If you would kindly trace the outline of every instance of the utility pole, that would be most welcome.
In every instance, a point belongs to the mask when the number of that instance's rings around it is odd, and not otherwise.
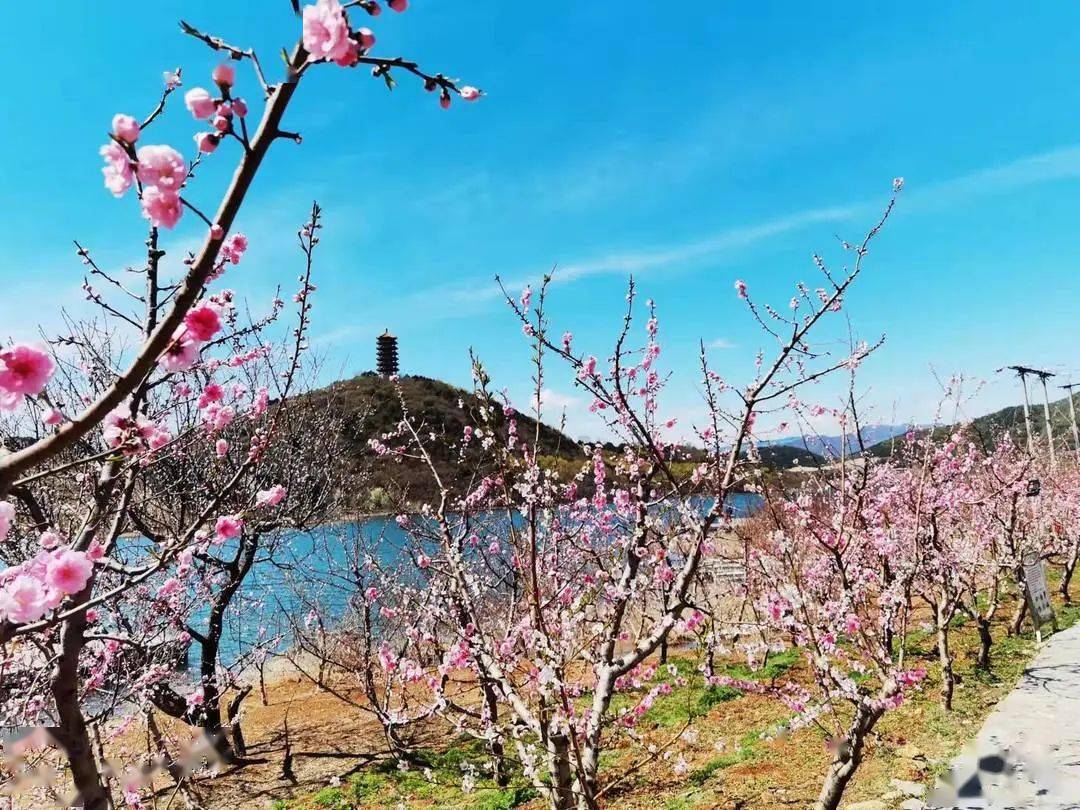
[[[1047,384],[1047,379],[1056,376],[1051,372],[1045,370],[1021,366],[1010,366],[1009,368],[1017,372],[1023,384],[1025,423],[1028,437],[1029,453],[1034,453],[1030,419],[1030,405],[1026,381],[1026,376],[1030,374],[1039,378],[1044,392],[1044,417],[1046,426],[1051,466],[1056,469],[1056,454],[1050,412]]]
[[[1056,375],[1052,373],[1043,371],[1038,374],[1044,391],[1044,416],[1046,424],[1051,463],[1053,469],[1057,468],[1055,445],[1052,426],[1047,386],[1047,379]]]
[[[1010,366],[1009,368],[1017,372],[1022,384],[1024,400],[1023,411],[1026,431],[1027,445],[1029,455],[1034,455],[1034,446],[1031,423],[1030,412],[1030,405],[1026,377],[1027,373],[1033,373],[1034,370],[1021,366]]]
[[[1071,421],[1071,427],[1074,444],[1078,456],[1080,456],[1080,430],[1078,426],[1074,401],[1073,389],[1077,385],[1070,383],[1059,387],[1067,392],[1067,396]]]

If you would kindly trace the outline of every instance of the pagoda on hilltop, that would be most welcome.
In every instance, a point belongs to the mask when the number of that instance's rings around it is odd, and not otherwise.
[[[397,337],[391,334],[387,328],[377,339],[376,353],[377,357],[377,370],[380,375],[387,378],[397,376],[399,372],[399,366]]]

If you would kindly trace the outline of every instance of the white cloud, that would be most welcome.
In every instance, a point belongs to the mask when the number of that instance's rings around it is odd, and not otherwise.
[[[541,406],[552,415],[555,413],[560,413],[564,410],[572,410],[582,405],[582,399],[576,396],[559,392],[549,388],[542,388],[540,394]]]
[[[729,340],[724,338],[716,338],[716,339],[707,344],[707,348],[723,350],[737,348],[736,344]]]

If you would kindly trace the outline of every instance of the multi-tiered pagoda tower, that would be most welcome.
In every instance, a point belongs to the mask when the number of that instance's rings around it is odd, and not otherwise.
[[[389,377],[398,375],[399,368],[397,338],[387,330],[377,338],[377,369],[380,376]]]

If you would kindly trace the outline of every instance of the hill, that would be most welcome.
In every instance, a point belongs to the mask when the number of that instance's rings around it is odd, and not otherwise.
[[[394,431],[404,416],[395,383],[370,371],[350,379],[338,381],[303,396],[330,410],[343,435],[348,455],[347,462],[363,481],[349,506],[356,511],[384,511],[403,499],[413,504],[434,499],[438,494],[429,469],[421,460],[379,456],[370,450],[369,440]],[[436,379],[413,375],[400,377],[397,384],[413,421],[421,426],[420,435],[435,438],[428,443],[434,466],[445,483],[456,488],[471,487],[471,482],[484,474],[482,454],[475,444],[462,455],[458,451],[465,425],[475,425],[479,403],[473,393]],[[544,463],[564,465],[570,475],[585,456],[581,443],[557,429],[541,422],[539,426],[539,454]],[[815,467],[825,462],[822,456],[802,446],[777,444],[758,448],[762,464],[781,471],[795,466]],[[537,422],[526,414],[517,413],[518,434],[530,440],[537,429]],[[680,456],[688,461],[698,460],[701,449],[686,448]],[[617,453],[621,449],[617,444],[604,444],[604,452]],[[496,424],[506,419],[500,408]],[[687,475],[694,465],[687,463]]]
[[[1024,445],[1027,439],[1022,405],[1017,404],[1000,409],[976,418],[967,425],[967,429],[980,440],[984,447],[992,447],[1007,433],[1018,445]],[[1050,403],[1050,420],[1055,449],[1060,453],[1076,449],[1073,440],[1068,396]],[[1033,402],[1031,410],[1032,435],[1037,447],[1046,448],[1046,423],[1043,404]],[[884,440],[868,448],[867,453],[876,457],[887,457],[893,448],[889,440]],[[932,432],[936,436],[949,436],[960,426],[956,425],[943,425],[932,429],[924,428],[917,431],[921,436]],[[1073,406],[1080,412],[1080,393],[1073,396]]]
[[[462,456],[450,447],[460,445],[465,425],[474,425],[479,402],[474,394],[441,381],[421,376],[409,375],[399,378],[397,385],[371,371],[350,379],[338,381],[307,395],[333,411],[340,425],[354,470],[365,478],[364,489],[353,505],[357,510],[372,511],[386,509],[401,498],[414,502],[429,500],[437,494],[430,470],[419,460],[381,457],[371,452],[369,441],[395,430],[403,417],[402,398],[422,437],[435,437],[428,444],[433,463],[442,480],[449,486],[467,486],[480,468],[480,452],[475,446]],[[555,428],[539,423],[539,448],[542,455],[581,457],[580,444]],[[537,428],[536,420],[518,412],[516,418],[520,435],[531,438]],[[506,420],[501,406],[495,424]]]

